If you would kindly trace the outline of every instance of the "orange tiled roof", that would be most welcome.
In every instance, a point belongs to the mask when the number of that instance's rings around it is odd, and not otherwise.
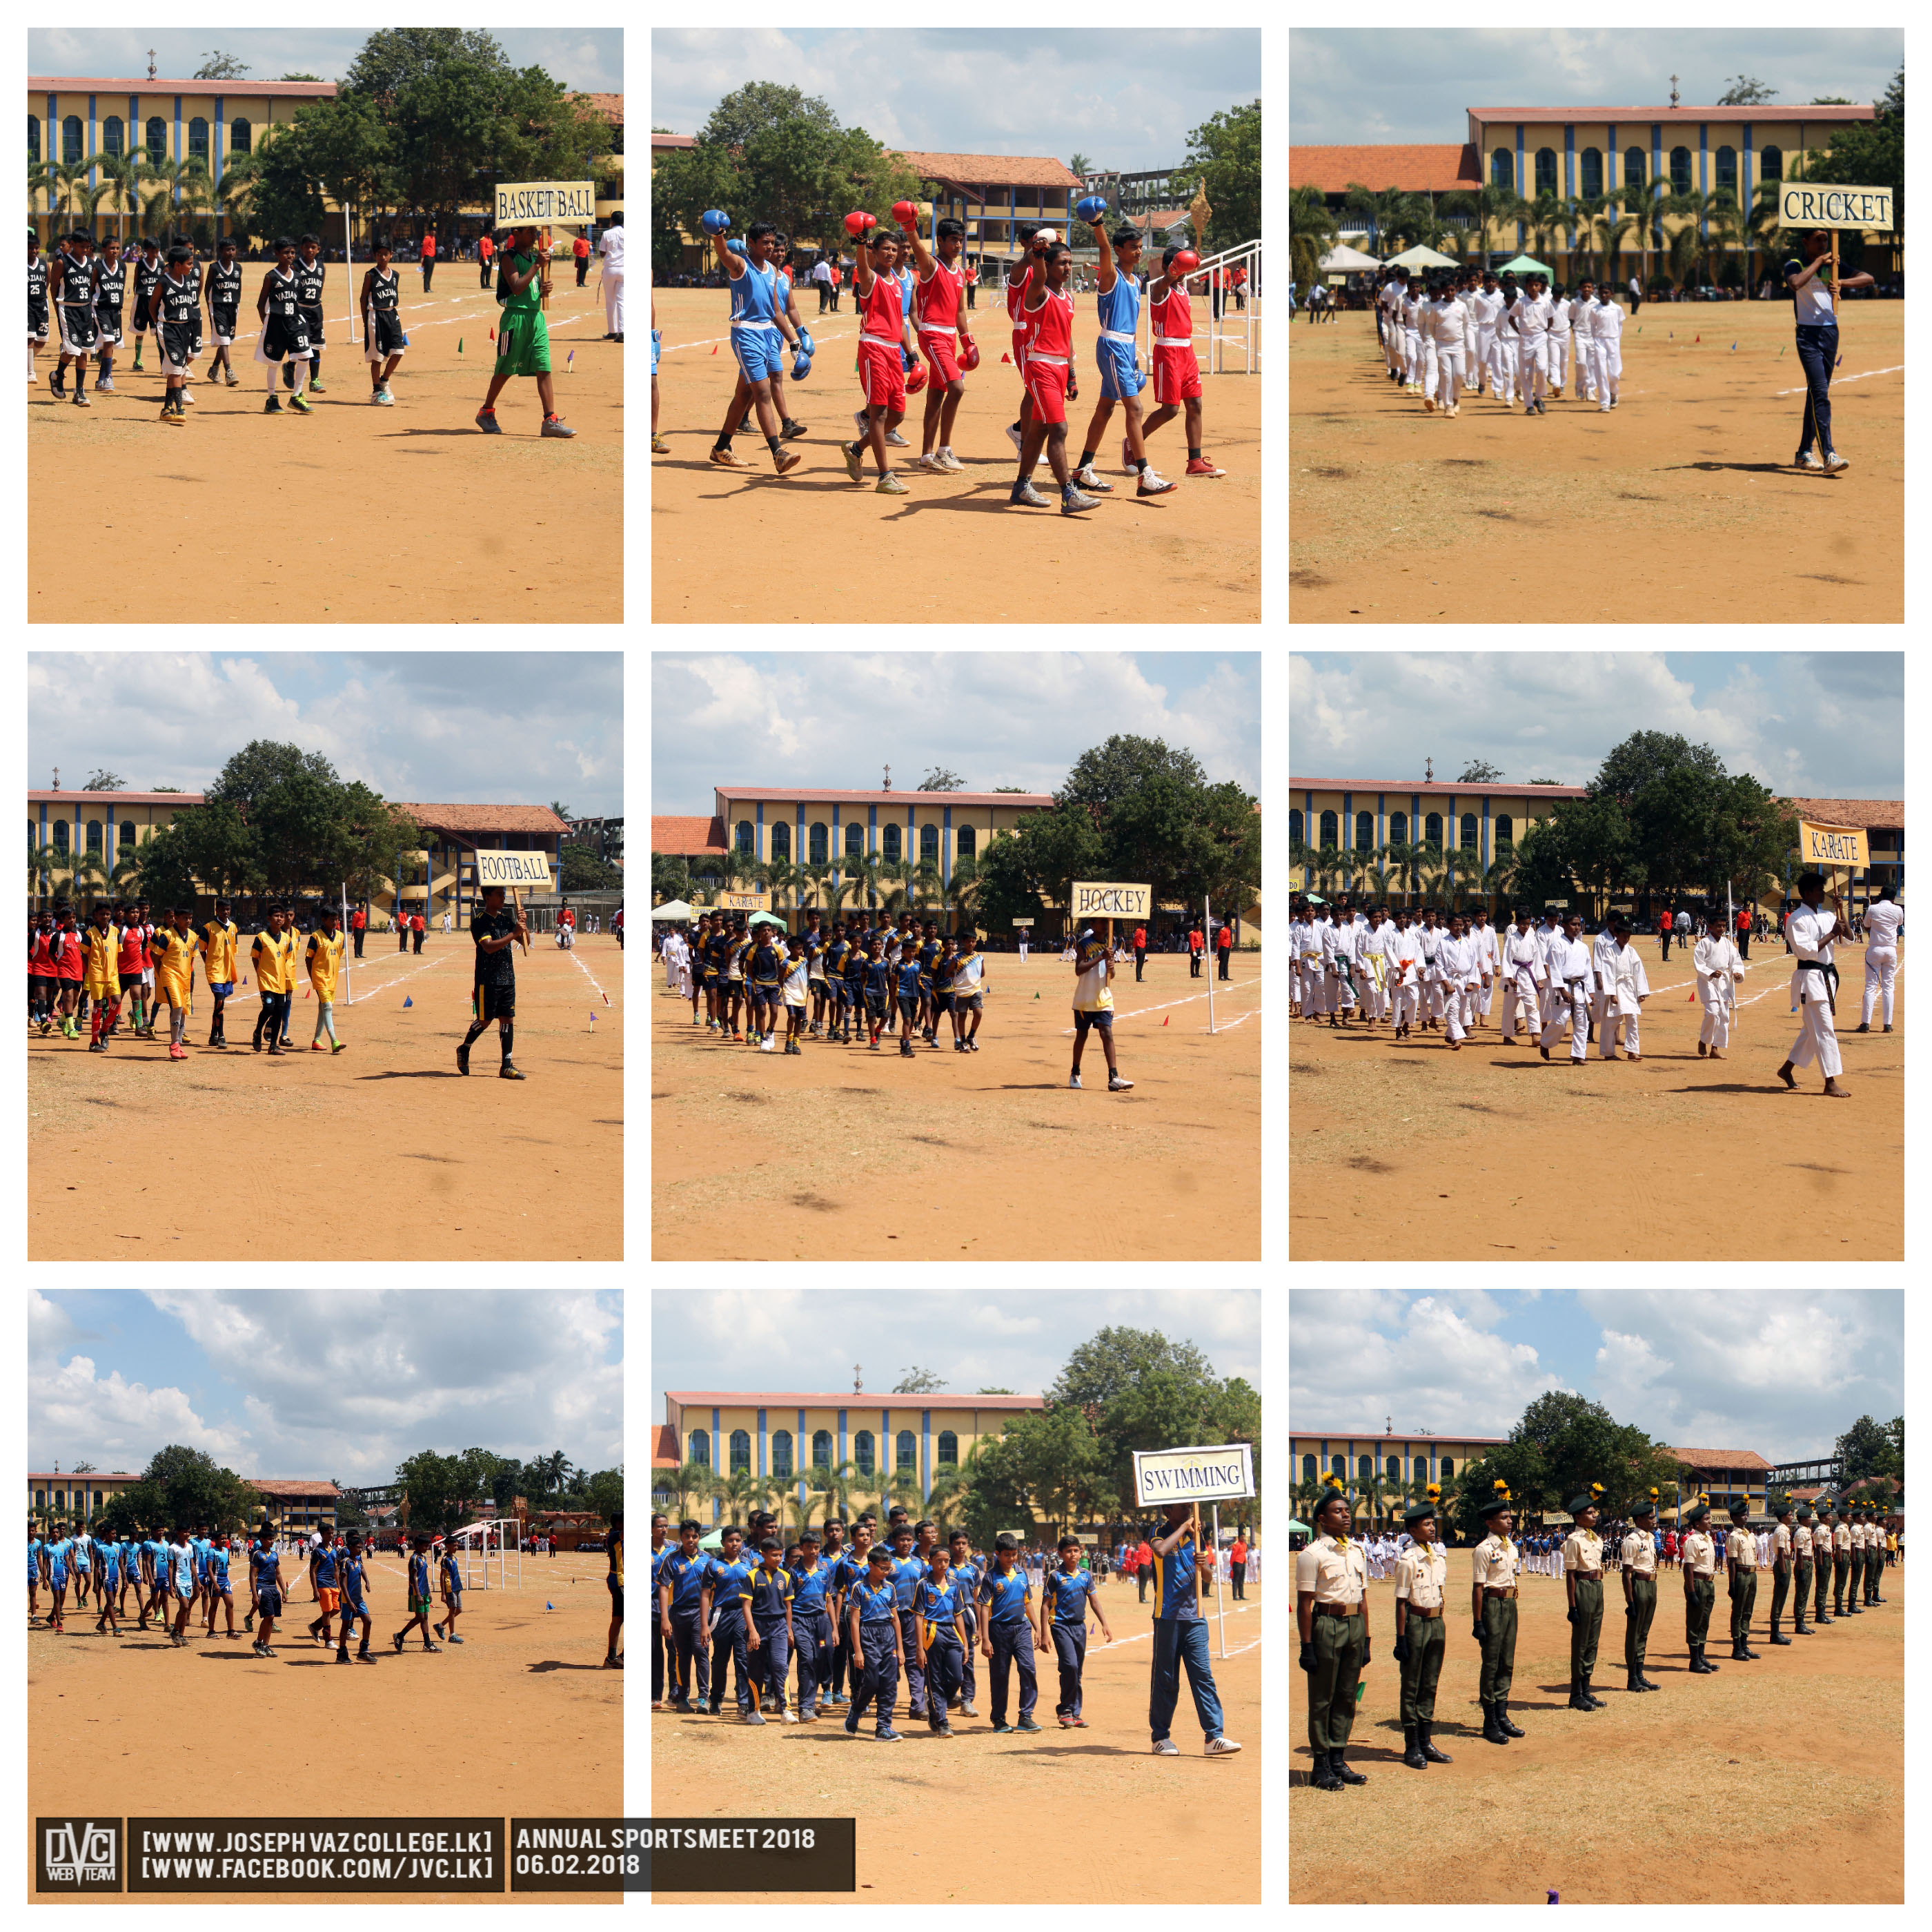
[[[1750,121],[1754,124],[1814,120],[1853,122],[1874,119],[1876,110],[1869,104],[1823,105],[1781,104],[1774,102],[1750,106],[1706,105],[1597,106],[1471,107],[1467,112],[1478,122],[1574,121],[1594,122],[1658,121],[1662,122]]]
[[[1055,158],[898,151],[902,159],[925,176],[969,185],[1037,186],[1077,189],[1084,187],[1084,180]]]
[[[724,853],[728,848],[722,820],[716,815],[706,817],[653,816],[651,821],[650,850],[652,854],[670,856],[696,856]]]
[[[1355,183],[1376,190],[1391,188],[1408,190],[1445,192],[1481,187],[1480,164],[1473,143],[1343,146],[1290,146],[1290,188],[1310,186],[1327,194],[1340,194]]]
[[[1749,1469],[1769,1469],[1772,1466],[1756,1452],[1739,1450],[1672,1447],[1667,1451],[1685,1466],[1698,1468]]]
[[[1904,801],[1862,799],[1791,799],[1781,801],[1804,818],[1817,823],[1855,826],[1866,830],[1904,830],[1905,823]]]

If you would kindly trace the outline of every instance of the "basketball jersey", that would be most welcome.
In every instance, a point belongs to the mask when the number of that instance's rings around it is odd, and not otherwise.
[[[104,261],[96,266],[94,274],[94,300],[97,310],[107,313],[118,320],[124,305],[127,268],[125,262],[118,262],[111,267]]]
[[[190,278],[176,278],[171,272],[161,277],[158,289],[160,317],[166,324],[185,326],[193,320],[198,305],[194,282]]]
[[[69,254],[62,258],[62,299],[63,305],[92,308],[94,298],[93,267],[91,262],[83,262],[76,256]]]
[[[381,271],[371,270],[370,306],[379,312],[395,313],[398,307],[399,274],[393,268],[386,278]]]
[[[932,274],[925,282],[916,284],[914,300],[914,314],[921,333],[931,332],[950,335],[956,329],[962,304],[964,278],[958,272],[936,261]]]
[[[1036,357],[1045,361],[1064,360],[1070,355],[1072,305],[1070,297],[1048,287],[1042,306],[1036,310],[1029,306],[1025,311],[1031,332],[1028,350],[1029,361]]]
[[[775,271],[768,266],[761,268],[746,260],[746,272],[730,284],[730,326],[770,326],[775,310],[776,277]]]
[[[319,256],[314,264],[307,263],[298,256],[293,271],[299,302],[302,308],[313,309],[320,306],[326,268]]]
[[[900,346],[903,334],[904,311],[900,287],[896,278],[875,274],[869,292],[860,299],[862,339],[894,347]]]
[[[238,262],[225,268],[218,260],[208,270],[208,287],[212,306],[218,313],[234,315],[239,309],[243,273]]]
[[[1150,303],[1150,315],[1157,345],[1192,346],[1191,303],[1184,286],[1178,281],[1170,284],[1166,296]]]
[[[286,321],[293,321],[299,300],[296,275],[292,272],[285,272],[278,266],[268,270],[263,282],[268,298],[268,314]]]
[[[157,284],[164,272],[164,265],[158,260],[150,262],[144,255],[134,266],[135,286],[137,299],[151,302]]]
[[[203,271],[198,260],[191,256],[186,267],[186,278],[193,308],[197,310],[200,308]]]
[[[45,256],[37,256],[27,264],[27,292],[31,315],[37,306],[44,308],[48,291],[48,264]]]
[[[1100,328],[1103,331],[1132,338],[1137,334],[1141,297],[1141,285],[1138,277],[1117,268],[1114,288],[1110,292],[1101,291],[1096,295]]]

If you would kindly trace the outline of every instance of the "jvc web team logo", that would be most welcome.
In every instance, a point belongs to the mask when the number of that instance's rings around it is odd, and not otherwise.
[[[41,1856],[36,1886],[38,1890],[119,1890],[120,1822],[78,1819],[42,1819],[38,1821]]]

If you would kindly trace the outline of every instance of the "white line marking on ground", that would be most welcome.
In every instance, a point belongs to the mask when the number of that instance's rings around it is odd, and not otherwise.
[[[1832,386],[1872,378],[1888,374],[1902,372],[1906,365],[1894,365],[1888,368],[1862,372],[1850,376],[1833,376],[1831,380]],[[1783,389],[1773,393],[1780,397],[1804,393],[1808,386],[1801,385],[1795,388]]]
[[[567,950],[567,956],[584,971],[594,988],[604,998],[607,1005],[609,1004],[608,994],[578,958],[574,947]],[[562,951],[566,949],[557,949]]]
[[[440,954],[424,958],[418,965],[370,989],[357,994],[354,999],[343,1003],[346,1004],[359,1004],[376,997],[434,966],[444,962],[448,955]]]
[[[1128,1012],[1116,1012],[1116,1019],[1130,1018],[1205,999],[1209,994],[1204,993]],[[1261,982],[1257,980],[1244,982],[1229,982],[1226,992],[1216,994],[1217,998],[1228,998],[1238,991],[1259,991]],[[1062,1035],[1072,1034],[1076,1029],[1071,1026],[1061,1029]]]

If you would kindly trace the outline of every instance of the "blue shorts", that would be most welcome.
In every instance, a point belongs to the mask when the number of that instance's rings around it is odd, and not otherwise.
[[[341,1614],[346,1620],[360,1621],[372,1621],[365,1604],[358,1601],[345,1601],[342,1606]]]
[[[777,330],[733,326],[730,332],[732,350],[748,384],[783,374],[784,337]]]
[[[65,1588],[68,1580],[68,1573],[64,1567],[55,1566],[51,1568],[50,1576],[52,1586],[56,1588]]]
[[[226,982],[210,982],[209,989],[212,993],[225,999],[232,995],[235,989],[236,982],[231,981]]]
[[[272,1620],[280,1616],[283,1608],[280,1590],[271,1586],[258,1586],[256,1595],[256,1610],[260,1616]]]
[[[651,372],[654,376],[658,373],[662,338],[660,332],[652,328],[651,332],[651,349],[652,356]]]
[[[232,1598],[232,1591],[230,1582],[224,1579],[210,1579],[209,1586],[213,1593],[225,1598]]]
[[[1114,1016],[1112,1009],[1091,1012],[1076,1009],[1074,1013],[1077,1040],[1084,1040],[1090,1028],[1096,1028],[1111,1033]]]
[[[1104,400],[1120,400],[1136,396],[1150,378],[1137,368],[1137,351],[1133,345],[1101,340],[1095,343],[1095,356],[1102,376],[1101,394]]]

